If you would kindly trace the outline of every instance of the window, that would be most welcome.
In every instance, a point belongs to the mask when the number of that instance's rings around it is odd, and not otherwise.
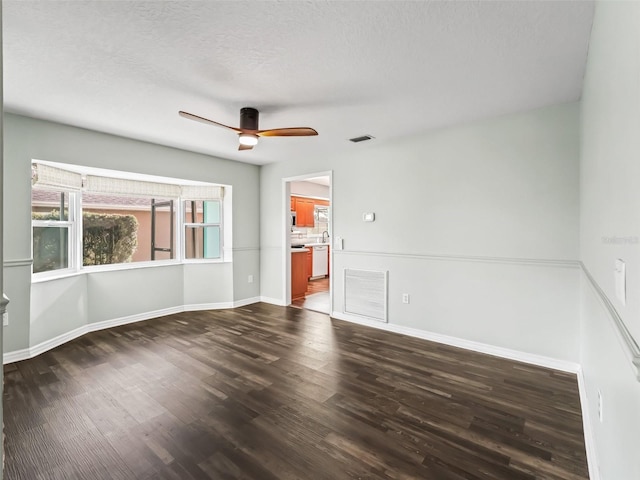
[[[223,211],[225,207],[225,191],[222,186],[198,182],[190,182],[144,175],[107,171],[93,168],[53,164],[49,162],[33,162],[32,210],[34,274],[65,270],[73,271],[100,266],[149,262],[212,261],[226,260],[223,245]]]
[[[184,231],[185,259],[216,259],[221,257],[222,253],[222,214],[221,202],[217,200],[212,201],[190,200],[183,201],[184,209]]]
[[[73,257],[70,239],[72,238],[75,225],[74,218],[74,209],[70,207],[70,201],[76,200],[71,192],[46,190],[46,189],[32,188],[32,214],[33,256],[34,260],[32,272],[37,273],[71,268],[73,264]]]

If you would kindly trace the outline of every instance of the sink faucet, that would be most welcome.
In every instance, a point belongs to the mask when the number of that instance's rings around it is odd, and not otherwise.
[[[329,236],[329,235],[328,231],[323,231],[322,236],[322,243],[327,243]],[[326,233],[326,237],[325,239],[325,235]]]

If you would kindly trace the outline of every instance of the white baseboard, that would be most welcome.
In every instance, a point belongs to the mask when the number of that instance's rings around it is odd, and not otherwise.
[[[418,329],[366,319],[366,318],[334,311],[331,315],[331,317],[391,332],[432,341],[448,345],[478,352],[535,365],[571,373],[577,373],[580,369],[580,364],[572,362],[510,349],[445,335]]]
[[[234,302],[219,302],[215,303],[191,304],[183,306],[182,311],[186,312],[193,311],[214,310],[227,309],[234,308]]]
[[[260,299],[261,302],[268,303],[273,305],[282,306],[287,306],[287,305],[283,300],[269,297],[261,296]]]
[[[17,350],[3,354],[3,364],[7,364],[16,362],[24,360],[30,358],[35,355],[30,354],[31,349],[29,348]]]
[[[92,323],[86,325],[76,330],[86,329],[82,334],[128,324],[174,314],[183,312],[185,307],[179,306],[176,307],[172,307],[141,313],[104,321]]]
[[[588,400],[586,392],[586,387],[582,368],[580,368],[577,374],[578,387],[579,391],[582,415],[584,437],[585,439],[585,446],[590,480],[600,480],[601,478],[597,460],[597,454],[595,440],[595,433],[593,429],[590,417],[590,413]]]
[[[254,297],[240,300],[236,301],[233,302],[233,308],[243,307],[244,306],[252,304],[262,302],[261,297],[257,296],[258,297]]]
[[[216,310],[233,308],[255,303],[260,301],[259,297],[251,298],[230,302],[224,302],[200,304],[195,304],[173,307],[141,313],[109,320],[87,324],[67,332],[28,348],[4,353],[3,356],[3,364],[7,364],[32,358],[54,348],[77,338],[87,333],[114,327],[152,319],[173,314],[191,311]]]

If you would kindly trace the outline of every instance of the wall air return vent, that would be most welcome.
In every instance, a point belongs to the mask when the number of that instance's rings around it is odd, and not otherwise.
[[[376,138],[370,135],[365,135],[357,137],[351,138],[348,140],[354,143],[357,143],[370,140],[374,138]]]
[[[344,269],[344,312],[365,317],[382,322],[387,322],[387,298],[388,272],[384,271],[373,271],[350,269]]]

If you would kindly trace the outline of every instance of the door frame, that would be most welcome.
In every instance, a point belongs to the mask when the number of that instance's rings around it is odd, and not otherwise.
[[[291,245],[290,211],[291,193],[291,182],[298,181],[304,181],[311,178],[329,176],[329,233],[330,243],[334,235],[333,222],[333,210],[334,206],[333,195],[333,170],[329,170],[296,176],[283,178],[282,181],[282,208],[283,216],[282,240],[283,250],[282,261],[283,273],[282,277],[284,297],[284,303],[286,306],[291,305],[291,257],[290,253]],[[333,313],[333,259],[334,249],[330,247],[329,264],[329,281],[330,313]]]

